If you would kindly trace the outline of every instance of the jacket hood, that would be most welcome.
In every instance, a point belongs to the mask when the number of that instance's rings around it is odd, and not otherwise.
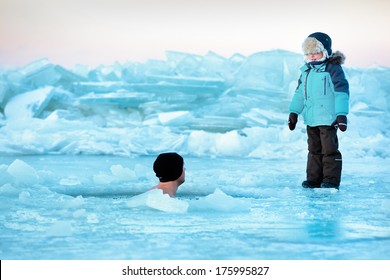
[[[339,51],[335,51],[337,52],[334,52],[332,56],[328,59],[328,62],[332,64],[338,64],[340,65],[344,63],[346,58],[344,54]]]

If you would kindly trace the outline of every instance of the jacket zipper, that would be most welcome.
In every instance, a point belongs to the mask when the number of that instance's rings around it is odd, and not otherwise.
[[[304,87],[304,94],[306,101],[307,99],[307,84],[308,76],[310,72],[311,69],[309,68],[310,69],[306,70],[307,73],[305,78]]]
[[[327,81],[326,77],[324,77],[324,95],[328,94],[327,93],[326,81]]]

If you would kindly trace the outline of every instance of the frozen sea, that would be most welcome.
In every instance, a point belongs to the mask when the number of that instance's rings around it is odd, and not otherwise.
[[[300,187],[305,161],[287,161],[236,158],[203,158],[185,157],[187,180],[179,189],[177,200],[188,202],[197,202],[197,206],[178,213],[158,210],[152,207],[129,207],[126,202],[148,189],[156,180],[149,175],[154,157],[140,157],[132,158],[109,156],[31,156],[18,158],[35,169],[40,181],[33,186],[0,187],[1,199],[1,244],[0,249],[1,259],[212,259],[375,259],[390,259],[390,177],[388,173],[389,159],[354,160],[345,164],[343,183],[339,191],[328,189],[304,189]],[[94,183],[99,175],[111,175],[111,166],[119,166],[134,171],[134,177],[129,180],[115,178],[111,183]],[[11,157],[1,157],[1,164],[10,165],[15,159]]]
[[[351,91],[347,131],[339,134],[340,149],[343,155],[343,171],[340,189],[303,189],[300,184],[305,178],[307,149],[305,128],[300,119],[295,132],[287,128],[288,106],[297,83],[303,56],[280,50],[257,53],[247,57],[237,54],[227,59],[211,52],[203,56],[168,51],[166,61],[128,62],[123,64],[103,65],[94,69],[81,65],[69,70],[43,59],[17,69],[0,69],[0,260],[35,260],[124,259],[128,260],[165,259],[211,259],[343,260],[347,259],[380,260],[390,258],[390,124],[390,69],[377,66],[363,69],[345,68]],[[151,166],[159,152],[177,151],[185,158],[186,182],[180,187],[175,200],[148,190],[158,183]]]

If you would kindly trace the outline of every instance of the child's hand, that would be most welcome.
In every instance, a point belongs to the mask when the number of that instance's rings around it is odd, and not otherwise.
[[[347,130],[347,117],[342,115],[338,116],[337,116],[336,120],[332,123],[333,127],[334,125],[336,129],[338,128],[343,132]]]
[[[294,130],[296,126],[298,119],[298,115],[294,113],[290,113],[289,115],[288,124],[290,130]]]

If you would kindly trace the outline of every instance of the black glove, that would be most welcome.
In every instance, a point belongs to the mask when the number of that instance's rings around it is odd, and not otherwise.
[[[347,117],[342,115],[338,116],[337,116],[336,120],[332,123],[333,127],[334,125],[336,129],[338,128],[343,132],[347,130]]]
[[[291,113],[289,114],[288,125],[290,130],[294,130],[298,121],[298,115],[295,113]]]

